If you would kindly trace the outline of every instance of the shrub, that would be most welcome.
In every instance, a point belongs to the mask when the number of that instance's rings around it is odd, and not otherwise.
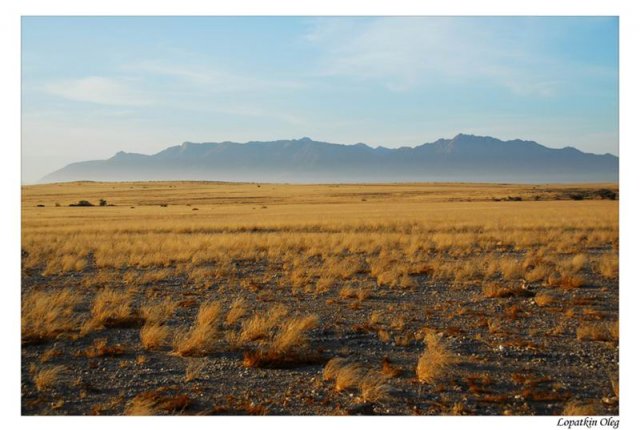
[[[452,354],[437,335],[429,330],[425,337],[425,349],[419,358],[416,370],[417,377],[420,382],[433,383],[443,377],[448,371],[454,359]]]
[[[77,203],[68,205],[71,207],[90,207],[94,206],[92,203],[86,200],[81,200]]]

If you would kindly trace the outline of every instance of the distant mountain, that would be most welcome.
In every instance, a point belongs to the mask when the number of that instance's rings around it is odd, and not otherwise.
[[[533,183],[550,182],[618,182],[618,157],[609,154],[599,155],[582,152],[572,147],[552,149],[531,141],[516,140],[502,141],[497,138],[460,134],[451,139],[441,139],[412,148],[408,147],[393,149],[381,147],[373,148],[364,144],[344,145],[315,141],[309,138],[263,142],[184,143],[179,146],[173,146],[153,155],[119,152],[110,159],[73,163],[44,177],[40,182],[57,182],[83,180],[108,181],[166,180],[206,180],[252,182],[300,182],[305,183],[433,181]]]

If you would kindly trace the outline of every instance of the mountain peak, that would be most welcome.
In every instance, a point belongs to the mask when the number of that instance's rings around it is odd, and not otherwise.
[[[390,148],[380,147],[372,148],[362,143],[354,145],[337,144],[315,141],[306,136],[298,139],[270,141],[203,143],[183,142],[152,155],[119,152],[108,160],[74,163],[43,178],[45,182],[84,180],[206,180],[248,182],[304,182],[308,183],[448,181],[463,182],[614,182],[618,180],[618,157],[607,155],[586,154],[574,148],[552,149],[531,141],[516,140],[504,141],[491,137],[460,133],[450,139],[442,139],[414,147]]]

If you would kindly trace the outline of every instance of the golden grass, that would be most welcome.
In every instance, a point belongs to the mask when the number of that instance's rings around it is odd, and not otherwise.
[[[220,302],[214,301],[207,303],[203,303],[200,307],[194,323],[191,328],[177,333],[174,340],[174,353],[181,356],[193,356],[206,355],[211,353],[219,335],[219,329],[218,325],[222,307]]]
[[[129,327],[138,325],[142,322],[140,317],[133,307],[133,296],[136,291],[132,289],[120,290],[109,288],[105,288],[96,294],[91,310],[92,322],[95,326],[111,328],[112,327]]]
[[[176,301],[168,297],[163,300],[153,303],[146,304],[141,307],[141,314],[146,324],[152,324],[159,325],[170,319],[174,314],[178,306]]]
[[[105,338],[94,339],[94,343],[83,352],[88,358],[103,357],[107,356],[112,357],[120,356],[125,353],[125,349],[121,344],[109,345],[108,340]]]
[[[391,395],[392,387],[388,384],[386,379],[379,373],[375,371],[368,371],[359,383],[360,395],[363,401],[368,402],[380,402],[389,399]]]
[[[443,342],[435,333],[428,331],[425,336],[425,351],[420,355],[416,369],[416,374],[420,382],[429,383],[435,383],[447,374],[451,366],[455,362],[455,358]]]
[[[601,256],[596,265],[598,273],[605,278],[609,279],[613,279],[618,277],[619,268],[618,265],[618,258],[617,254],[612,253]]]
[[[64,366],[59,365],[57,366],[49,366],[38,369],[35,369],[33,376],[33,381],[38,391],[43,391],[51,388],[58,384],[61,377],[66,369]]]
[[[228,325],[232,325],[242,318],[247,312],[246,305],[246,301],[243,297],[238,297],[233,301],[227,314],[224,322]]]
[[[340,357],[334,357],[326,363],[323,372],[323,381],[334,381],[334,387],[337,392],[341,392],[352,389],[359,389],[361,400],[365,402],[376,402],[385,400],[389,398],[391,393],[391,387],[388,383],[384,375],[377,371],[367,369],[361,365]]]
[[[24,295],[22,299],[21,320],[22,343],[31,343],[52,340],[61,335],[70,333],[79,329],[79,321],[74,313],[74,309],[81,300],[81,296],[76,292],[69,289],[48,292],[44,291],[35,291]]]
[[[293,317],[283,320],[279,324],[279,329],[271,333],[266,337],[261,338],[258,348],[246,350],[244,354],[244,365],[247,367],[291,367],[300,364],[314,361],[318,358],[308,350],[308,332],[319,324],[317,315],[306,315],[308,316]]]
[[[133,415],[144,416],[157,415],[165,413],[180,413],[190,406],[192,401],[188,396],[182,395],[168,394],[163,388],[154,391],[144,392],[137,395],[125,406],[125,415]]]
[[[541,307],[545,307],[550,305],[554,303],[555,301],[555,296],[549,293],[545,292],[538,292],[534,298],[535,303],[539,306]]]
[[[171,331],[167,326],[156,323],[150,323],[143,326],[140,331],[140,337],[141,343],[144,348],[149,350],[153,349],[157,349],[163,346],[167,345],[168,340],[170,337]]]
[[[340,392],[352,388],[358,387],[366,372],[364,368],[358,364],[354,363],[345,363],[337,369],[335,380],[335,391]]]
[[[265,314],[255,314],[251,319],[247,320],[243,323],[239,338],[239,343],[246,343],[267,337],[270,332],[287,314],[288,310],[284,305],[278,304],[269,309]]]
[[[602,409],[597,401],[580,401],[572,400],[566,404],[562,412],[562,415],[573,416],[595,416],[600,415]]]
[[[576,339],[582,341],[617,341],[619,337],[619,326],[618,322],[590,323],[586,322],[582,322],[576,330]]]

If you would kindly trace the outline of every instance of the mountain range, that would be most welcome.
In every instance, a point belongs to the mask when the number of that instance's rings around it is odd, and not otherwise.
[[[380,147],[374,148],[364,144],[346,145],[314,141],[308,137],[292,140],[207,143],[186,143],[170,147],[153,155],[119,152],[109,159],[73,163],[42,178],[41,182],[59,182],[85,180],[104,181],[181,180],[204,180],[250,182],[332,183],[347,182],[406,182],[429,181],[538,183],[577,182],[617,182],[619,158],[610,154],[600,155],[582,152],[572,147],[559,149],[549,148],[532,141],[516,140],[503,141],[492,137],[459,134],[451,139],[443,139],[413,147],[390,148]]]

